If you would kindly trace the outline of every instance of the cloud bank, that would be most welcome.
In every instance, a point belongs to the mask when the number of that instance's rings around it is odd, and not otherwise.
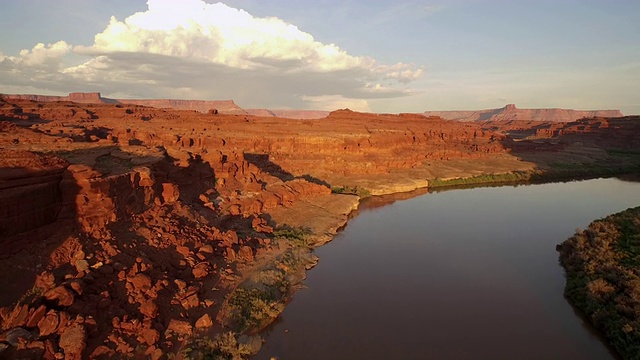
[[[112,16],[107,28],[95,35],[93,44],[72,46],[64,41],[46,45],[39,44],[14,56],[0,54],[0,73],[6,86],[12,89],[40,89],[44,92],[97,91],[122,97],[157,97],[172,98],[233,99],[244,107],[260,107],[325,108],[336,105],[367,110],[367,99],[402,97],[411,94],[406,85],[421,77],[424,70],[409,63],[382,64],[369,57],[351,55],[334,44],[324,44],[295,26],[275,17],[260,18],[222,3],[210,4],[200,0],[148,0],[148,10],[134,14],[121,21]]]

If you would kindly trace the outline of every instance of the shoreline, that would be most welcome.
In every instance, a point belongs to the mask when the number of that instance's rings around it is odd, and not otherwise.
[[[464,184],[445,185],[441,182],[434,186],[417,187],[407,191],[383,193],[365,197],[358,196],[353,206],[348,213],[343,213],[344,218],[330,226],[333,230],[330,235],[326,233],[320,234],[308,234],[307,240],[311,243],[301,251],[295,252],[296,266],[294,272],[286,274],[297,280],[292,283],[285,293],[277,300],[278,306],[275,312],[267,319],[257,327],[245,329],[233,335],[239,338],[238,345],[239,349],[246,345],[252,350],[244,356],[251,358],[258,352],[265,341],[261,336],[267,328],[274,323],[299,289],[304,288],[304,281],[306,277],[306,272],[312,269],[320,259],[314,253],[315,249],[333,240],[339,231],[348,225],[348,221],[356,216],[363,202],[367,199],[382,198],[386,196],[392,197],[403,194],[410,195],[399,199],[403,200],[427,194],[434,191],[436,192],[459,189],[498,186],[519,185],[577,181],[592,179],[630,175],[634,175],[634,171],[624,171],[614,174],[609,173],[605,175],[599,173],[589,174],[584,174],[580,176],[559,176],[558,172],[544,178],[539,172],[531,172],[515,172],[517,176],[528,175],[528,179],[522,178],[516,181],[507,181],[503,179],[512,177],[514,172],[488,176],[495,181],[486,181],[486,175],[452,179],[454,183],[461,180]],[[249,276],[250,278],[265,272],[269,272],[282,263],[282,258],[277,256],[272,261]],[[253,289],[259,288],[263,285],[250,280],[249,284],[245,282],[238,284],[235,290],[230,292],[227,299],[233,299],[236,289]],[[234,322],[229,311],[224,322]],[[343,195],[333,194],[332,195],[357,197],[354,195]],[[531,180],[531,176],[537,176],[536,180]],[[383,202],[381,206],[386,205],[390,202]]]

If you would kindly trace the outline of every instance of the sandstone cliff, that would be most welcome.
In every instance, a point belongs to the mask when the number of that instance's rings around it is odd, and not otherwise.
[[[618,110],[591,110],[551,109],[519,109],[513,104],[509,104],[502,108],[496,109],[469,111],[427,111],[422,114],[429,116],[436,116],[451,120],[466,121],[497,121],[520,120],[533,121],[556,122],[571,122],[582,118],[605,117],[620,117],[624,115]]]
[[[96,92],[74,92],[66,96],[49,96],[43,95],[21,94],[16,95],[12,94],[0,94],[1,97],[11,100],[27,100],[39,102],[46,102],[67,101],[79,103],[102,104],[127,104],[144,106],[158,108],[166,108],[182,110],[193,110],[204,113],[208,112],[215,109],[220,113],[233,114],[247,114],[244,110],[238,106],[231,100],[215,100],[211,101],[205,100],[190,100],[168,99],[113,99],[102,97],[100,93]]]
[[[116,99],[117,102],[121,104],[129,104],[153,107],[158,108],[167,108],[181,110],[194,110],[199,112],[206,113],[214,109],[220,113],[231,114],[247,114],[244,110],[238,106],[231,100],[219,100],[215,101],[199,100],[188,100],[166,99]]]
[[[0,94],[3,98],[17,100],[27,100],[39,102],[45,102],[68,101],[80,103],[105,103],[110,102],[111,99],[106,99],[101,97],[100,93],[96,92],[90,92],[86,93],[80,92],[75,92],[70,94],[67,96],[54,96],[44,95],[22,94]]]
[[[0,94],[4,98],[12,100],[27,100],[41,102],[69,101],[78,103],[109,104],[126,104],[144,106],[158,108],[164,108],[180,110],[192,110],[205,113],[215,110],[219,113],[224,114],[236,114],[240,115],[245,114],[264,117],[275,117],[297,119],[317,119],[326,117],[330,111],[285,109],[244,109],[239,106],[232,100],[191,100],[169,99],[113,99],[102,97],[100,93],[96,92],[75,92],[65,96],[56,96],[25,94]]]

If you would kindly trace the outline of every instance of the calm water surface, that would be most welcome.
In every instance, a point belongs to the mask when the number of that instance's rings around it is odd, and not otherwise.
[[[640,184],[613,179],[598,179],[588,181],[525,186],[455,190],[425,195],[377,208],[361,207],[360,214],[330,243],[318,249],[319,264],[308,273],[307,288],[298,292],[266,337],[267,341],[256,359],[266,359],[276,355],[279,359],[609,359],[616,358],[575,312],[563,297],[564,275],[554,246],[573,234],[578,227],[584,228],[593,220],[640,204]]]

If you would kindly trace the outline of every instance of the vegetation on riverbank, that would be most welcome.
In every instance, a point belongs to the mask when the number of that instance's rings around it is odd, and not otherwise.
[[[366,198],[371,196],[371,192],[367,189],[359,186],[344,186],[340,187],[332,187],[331,189],[332,193],[339,194],[356,195],[362,198]]]
[[[222,323],[225,332],[212,339],[200,338],[192,340],[183,351],[183,357],[191,359],[246,359],[259,350],[261,342],[259,332],[270,324],[281,314],[290,298],[301,286],[306,271],[317,261],[310,251],[317,246],[315,234],[308,227],[292,226],[283,223],[275,228],[271,240],[281,242],[280,248],[285,250],[272,261],[254,272],[251,276],[236,287],[225,299],[225,314]],[[445,189],[450,186],[476,185],[481,186],[498,186],[502,184],[515,183],[540,182],[568,179],[574,180],[583,178],[633,173],[629,168],[599,168],[586,166],[582,168],[575,165],[561,164],[546,172],[520,171],[498,174],[487,174],[467,178],[430,181],[430,186]],[[370,195],[362,192],[363,188],[355,187],[332,188],[333,193],[359,195],[365,197]]]
[[[600,177],[611,177],[621,175],[636,174],[640,174],[640,164],[617,165],[611,166],[599,164],[581,164],[555,163],[549,165],[549,168],[544,170],[524,171],[517,171],[505,173],[488,174],[459,178],[450,178],[444,179],[440,178],[430,179],[428,187],[431,189],[438,188],[462,186],[475,185],[500,184],[519,183],[539,183],[563,180],[582,180]]]
[[[429,188],[434,188],[458,186],[471,185],[477,185],[495,183],[525,182],[531,180],[532,174],[529,172],[510,172],[512,173],[490,174],[486,174],[470,177],[445,179],[437,178],[429,180]]]
[[[256,271],[252,272],[249,278],[244,281],[226,296],[224,308],[223,325],[227,332],[220,334],[214,339],[203,337],[192,339],[182,352],[184,357],[188,359],[229,359],[238,360],[245,359],[258,352],[261,346],[262,339],[256,334],[274,321],[282,312],[291,295],[299,289],[306,275],[306,271],[317,263],[317,258],[311,252],[314,241],[314,234],[309,228],[293,227],[285,224],[274,229],[273,240],[279,243],[279,247],[285,249],[282,253]]]
[[[640,359],[640,206],[592,222],[586,230],[580,231],[557,247],[560,254],[560,261],[566,272],[565,296],[588,317],[592,324],[604,334],[612,346],[626,359]]]

